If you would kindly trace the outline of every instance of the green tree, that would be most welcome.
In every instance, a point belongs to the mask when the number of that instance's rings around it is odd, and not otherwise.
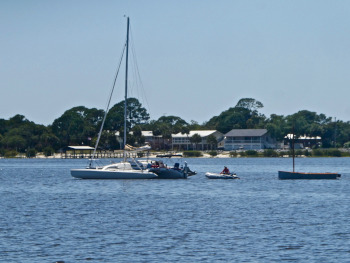
[[[4,119],[0,119],[0,135],[1,135],[5,134],[8,130],[9,126],[8,128],[9,125],[8,124],[9,121]]]
[[[29,122],[25,117],[25,116],[18,114],[14,116],[15,117],[10,118],[8,122],[8,126],[10,129],[18,127],[24,124],[24,123],[28,123]]]
[[[211,146],[211,150],[213,150],[213,148],[216,149],[218,141],[217,141],[216,137],[212,134],[208,136],[207,139],[207,143]]]
[[[187,130],[188,126],[187,122],[180,118],[181,117],[173,116],[163,116],[158,119],[159,120],[154,120],[150,121],[148,125],[143,125],[143,128],[152,130],[154,136],[161,136],[162,144],[162,146],[158,139],[158,147],[163,148],[168,148],[170,143],[169,143],[172,136],[172,134],[174,134],[185,131],[189,133],[189,129]]]
[[[19,152],[24,152],[27,146],[27,143],[25,139],[20,135],[14,135],[10,134],[4,136],[1,142],[1,144],[5,146],[5,148],[15,150]]]
[[[142,130],[140,126],[134,126],[133,129],[133,136],[135,140],[136,144],[140,146],[145,143],[145,138],[146,137],[142,136]]]
[[[181,127],[181,132],[180,130],[181,134],[186,134],[187,139],[188,139],[190,132],[190,127],[187,125],[185,125]],[[188,145],[187,143],[187,150],[189,150]]]
[[[166,123],[160,123],[159,122],[158,127],[160,130],[163,142],[163,149],[167,149],[168,145],[168,144],[165,143],[166,141],[169,142],[171,138],[172,132],[172,126],[170,124]]]
[[[161,116],[157,121],[157,123],[162,124],[163,124],[164,128],[165,126],[169,128],[166,128],[171,131],[171,134],[176,134],[182,131],[183,127],[187,127],[188,125],[188,123],[186,121],[179,117],[175,116]]]
[[[266,128],[271,136],[279,141],[282,141],[286,135],[286,134],[290,133],[290,131],[288,132],[286,128],[286,119],[281,115],[271,114],[269,120],[268,118]]]
[[[197,148],[198,144],[202,141],[202,137],[197,133],[196,133],[190,138],[190,142],[194,144],[195,144],[195,148],[197,151]]]
[[[227,133],[232,129],[251,129],[264,128],[266,124],[266,119],[265,115],[258,113],[258,109],[263,107],[262,103],[253,99],[249,98],[245,98],[240,100],[235,107],[222,112],[219,116],[215,116],[210,119],[206,124],[205,122],[205,127],[209,129],[215,129],[223,133]]]
[[[287,127],[288,133],[292,132],[294,125],[294,133],[298,139],[298,137],[304,135],[312,137],[319,136],[322,138],[322,146],[327,148],[334,145],[334,141],[335,127],[333,122],[332,124],[331,118],[327,118],[324,114],[317,114],[316,112],[312,112],[307,110],[301,110],[294,114],[290,115],[286,117],[287,123]]]
[[[243,108],[247,109],[252,112],[253,111],[255,111],[261,108],[263,108],[263,104],[259,101],[256,100],[252,98],[243,98],[239,100],[235,107],[238,108],[240,107]]]
[[[102,110],[93,109],[89,109],[83,106],[78,106],[64,112],[62,116],[54,120],[51,128],[55,136],[59,138],[61,145],[61,147],[69,145],[81,145],[79,144],[89,145],[92,137],[97,136],[98,131],[100,127],[100,124],[104,114]]]
[[[60,118],[55,119],[52,125],[52,130],[56,136],[61,140],[62,146],[67,146],[71,144],[75,144],[80,145],[83,139],[84,139],[82,135],[82,131],[84,131],[84,114],[88,109],[82,106],[78,106],[64,112],[64,113]]]
[[[248,109],[242,108],[229,108],[229,109],[223,112],[218,116],[215,116],[210,119],[206,124],[206,128],[213,129],[215,129],[223,133],[226,133],[233,129],[246,129],[247,127],[247,122],[250,118],[251,117],[251,113]]]
[[[197,122],[193,120],[191,120],[189,125],[188,126],[190,130],[201,130],[203,129],[202,125],[201,125]]]
[[[0,127],[1,146],[8,150],[13,149],[22,153],[24,153],[27,149],[31,148],[37,151],[41,151],[45,143],[55,144],[52,140],[51,142],[45,141],[45,136],[55,137],[52,133],[50,128],[43,125],[39,125],[32,122],[28,120],[22,115],[18,114],[8,120],[0,120],[0,123],[4,126]]]
[[[188,136],[190,132],[190,130],[189,126],[185,125],[181,127],[181,132],[180,130],[181,134],[186,134]]]
[[[111,150],[118,149],[120,146],[117,140],[117,138],[114,131],[104,130],[101,135],[99,146],[102,149],[107,150]],[[131,144],[133,144],[134,140],[132,136],[128,134],[128,137],[127,142]]]
[[[146,110],[139,101],[135,98],[127,98],[127,129],[130,130],[136,125],[139,125],[147,123],[150,117]],[[105,126],[107,130],[113,130],[117,131],[124,127],[124,101],[121,101],[113,106],[108,112],[106,120]]]

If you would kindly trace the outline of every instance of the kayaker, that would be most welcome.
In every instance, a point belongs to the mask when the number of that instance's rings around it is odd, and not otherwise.
[[[230,174],[230,171],[229,170],[225,165],[224,168],[222,172],[219,174]]]

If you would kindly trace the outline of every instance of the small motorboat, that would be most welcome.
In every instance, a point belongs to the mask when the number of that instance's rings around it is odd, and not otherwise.
[[[212,179],[241,179],[234,173],[226,174],[218,173],[214,173],[208,172],[205,174],[207,178]]]

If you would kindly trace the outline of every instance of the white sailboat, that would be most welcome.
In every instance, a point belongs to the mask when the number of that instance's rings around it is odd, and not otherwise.
[[[106,118],[109,105],[112,96],[114,85],[112,89],[108,104],[98,137],[93,154],[92,158],[87,168],[79,169],[71,169],[71,175],[76,178],[85,179],[150,179],[158,177],[155,173],[146,170],[141,166],[138,167],[138,169],[133,169],[131,163],[127,161],[126,156],[126,150],[130,150],[130,146],[126,144],[126,129],[127,107],[127,93],[128,71],[128,59],[129,37],[129,16],[127,19],[127,35],[125,47],[126,49],[126,59],[125,82],[125,92],[124,115],[124,147],[123,162],[115,163],[100,167],[94,167],[92,164],[101,135],[104,123]],[[141,148],[141,150],[149,150],[148,146]],[[115,86],[115,80],[114,83]]]

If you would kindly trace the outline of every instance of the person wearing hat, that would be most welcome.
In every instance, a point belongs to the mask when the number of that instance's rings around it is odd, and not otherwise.
[[[229,170],[225,165],[224,168],[222,172],[219,174],[230,174],[230,171]]]

